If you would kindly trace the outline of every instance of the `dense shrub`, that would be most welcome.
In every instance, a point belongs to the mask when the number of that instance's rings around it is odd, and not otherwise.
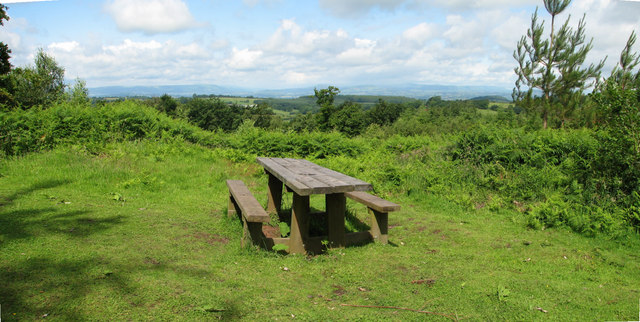
[[[329,156],[342,155],[352,157],[362,152],[362,147],[358,143],[348,139],[344,135],[337,132],[323,133],[325,132],[315,132],[300,134],[289,132],[285,132],[269,131],[255,127],[249,122],[245,122],[236,133],[230,136],[229,147],[235,148],[244,152],[263,156],[282,157],[295,157],[324,158]]]
[[[26,111],[17,110],[0,113],[0,153],[7,155],[17,155],[29,152],[52,148],[61,144],[80,144],[90,147],[97,147],[105,143],[130,140],[153,139],[170,139],[181,138],[189,142],[211,145],[216,145],[218,140],[214,134],[202,130],[183,121],[173,119],[155,110],[132,101],[125,101],[96,107],[86,106],[80,106],[68,103],[60,103],[46,109],[34,109]]]

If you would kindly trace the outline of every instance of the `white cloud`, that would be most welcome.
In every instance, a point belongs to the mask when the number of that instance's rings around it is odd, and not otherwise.
[[[182,83],[192,75],[204,76],[212,63],[209,59],[210,55],[208,50],[195,43],[181,44],[171,40],[164,42],[153,41],[138,42],[127,39],[120,43],[112,45],[104,45],[96,50],[84,46],[76,42],[61,42],[53,43],[47,46],[47,50],[66,70],[66,77],[70,79],[80,77],[87,80],[91,86],[114,85],[132,85],[137,80],[145,80],[144,84],[151,85],[155,82],[170,83]]]
[[[299,55],[307,55],[319,52],[323,52],[336,54],[349,45],[350,41],[346,32],[340,29],[335,31],[323,30],[304,31],[294,20],[288,20],[286,19],[281,21],[281,25],[269,38],[263,46],[266,52]]]
[[[337,56],[336,59],[339,63],[352,66],[363,65],[369,65],[378,62],[378,58],[374,55],[374,51],[377,45],[376,41],[365,39],[354,38],[354,46],[344,51]]]
[[[263,54],[263,52],[259,50],[253,51],[255,50],[243,49],[240,50],[234,47],[232,50],[231,56],[226,61],[229,66],[235,69],[242,70],[248,70],[257,68],[259,65],[258,59],[259,60]]]
[[[12,32],[5,28],[0,28],[0,39],[11,48],[20,48],[21,46],[22,41],[21,37],[18,33]]]
[[[148,34],[167,33],[180,31],[199,26],[195,20],[186,4],[181,0],[114,0],[106,4],[105,9],[113,18],[119,30],[126,32],[140,31]]]
[[[53,43],[48,46],[48,49],[53,51],[57,51],[72,52],[80,47],[80,44],[76,41],[68,41],[70,42],[65,42]]]
[[[438,29],[436,25],[423,22],[419,24],[404,31],[402,35],[407,40],[414,43],[422,45],[428,40],[436,36],[437,30]]]
[[[291,71],[289,71],[285,73],[285,74],[282,78],[282,80],[288,84],[304,84],[314,79],[314,77],[313,76],[306,73]]]

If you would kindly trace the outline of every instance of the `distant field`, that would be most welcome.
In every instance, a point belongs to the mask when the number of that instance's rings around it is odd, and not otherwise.
[[[219,97],[221,101],[232,104],[245,105],[251,105],[255,104],[256,99],[255,98],[237,97]]]

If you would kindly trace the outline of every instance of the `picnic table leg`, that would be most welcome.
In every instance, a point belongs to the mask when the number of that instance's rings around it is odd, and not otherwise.
[[[374,240],[383,244],[388,244],[388,213],[379,212],[373,209],[369,208],[369,212],[371,217],[371,227],[370,232],[374,239]]]
[[[344,193],[326,194],[326,210],[328,218],[328,239],[330,247],[346,247],[345,226],[346,199]]]
[[[309,196],[301,196],[294,192],[293,195],[292,206],[291,229],[289,241],[289,253],[295,254],[296,253],[300,253],[305,254],[306,252],[304,243],[306,242],[308,235],[308,226],[310,209]]]
[[[269,173],[268,174],[269,179],[268,182],[268,198],[267,213],[273,213],[277,214],[281,211],[282,195],[283,183],[276,177]]]

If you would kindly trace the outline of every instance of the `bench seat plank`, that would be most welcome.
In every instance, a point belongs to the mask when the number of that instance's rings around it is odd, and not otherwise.
[[[243,182],[239,180],[227,180],[227,184],[230,193],[233,197],[242,214],[247,222],[270,222],[270,217],[251,193]]]
[[[370,194],[366,192],[358,191],[351,192],[346,192],[345,195],[350,198],[367,206],[377,211],[382,213],[386,213],[400,210],[400,205],[394,203],[383,199],[379,197]]]

